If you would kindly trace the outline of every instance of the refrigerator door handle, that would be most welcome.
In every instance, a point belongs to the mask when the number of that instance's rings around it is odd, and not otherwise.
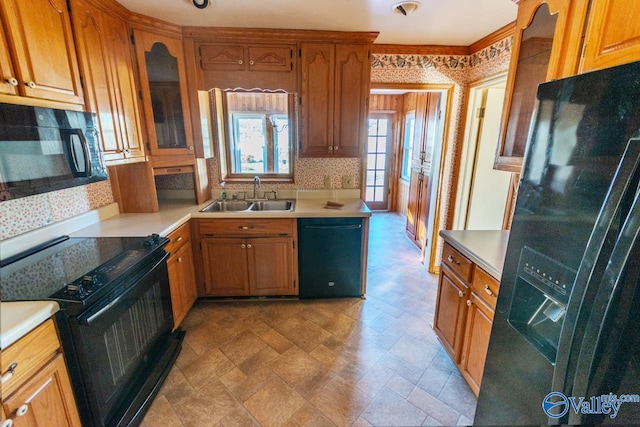
[[[574,375],[572,389],[573,396],[588,399],[589,386],[594,379],[597,385],[604,380],[611,380],[610,376],[601,372],[594,378],[596,363],[606,369],[610,365],[616,365],[610,358],[615,355],[625,336],[636,336],[639,329],[635,321],[635,331],[628,331],[627,326],[631,316],[635,316],[634,309],[639,297],[636,282],[640,273],[640,263],[637,259],[640,255],[640,193],[637,189],[633,204],[620,233],[595,297],[590,314],[586,324]],[[582,414],[570,412],[568,424],[582,424]],[[598,393],[608,393],[616,390],[598,390]],[[603,347],[603,342],[608,342]],[[615,370],[617,366],[611,366]]]
[[[624,207],[624,202],[629,198],[629,191],[637,191],[632,187],[634,182],[637,186],[637,176],[640,172],[640,138],[631,138],[622,156],[610,187],[597,219],[575,279],[573,289],[569,299],[559,339],[551,391],[569,393],[573,391],[567,387],[572,385],[577,361],[575,355],[579,353],[586,319],[589,314],[591,302],[605,270],[617,238],[616,220],[620,218]],[[558,419],[549,419],[554,423],[558,423]]]

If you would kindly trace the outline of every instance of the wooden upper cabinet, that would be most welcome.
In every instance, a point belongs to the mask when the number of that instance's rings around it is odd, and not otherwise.
[[[585,37],[585,48],[583,60],[580,67],[580,72],[585,72],[640,60],[640,3],[636,0],[600,0],[592,2]]]
[[[245,50],[244,46],[240,45],[214,44],[204,44],[199,47],[201,59],[201,67],[205,70],[224,71],[243,70],[246,68],[245,57]]]
[[[299,155],[306,157],[361,157],[363,153],[370,71],[369,52],[369,44],[301,43],[300,49],[301,63],[301,84],[302,119],[300,148]]]
[[[367,104],[369,88],[371,63],[369,57],[369,47],[365,45],[345,45],[337,44],[336,49],[336,66],[334,104],[334,155],[344,157],[361,157],[363,153],[366,120],[368,111]]]
[[[104,12],[92,3],[82,0],[72,0],[72,8],[73,24],[77,42],[81,69],[86,83],[86,109],[95,113],[101,136],[101,142],[105,159],[109,162],[145,161],[140,134],[140,124],[137,108],[136,92],[133,79],[132,62],[129,53],[129,41],[127,28],[125,22]]]
[[[329,147],[333,148],[333,116],[335,53],[335,45],[328,43],[304,43],[301,47],[301,101],[302,105],[301,116],[301,140],[300,155],[312,157],[319,156],[325,156],[329,154]]]
[[[291,46],[248,46],[248,70],[253,71],[290,72],[292,72],[294,68],[293,54],[295,47]]]
[[[536,104],[537,85],[550,80],[577,74],[581,47],[580,37],[589,2],[581,0],[522,0],[519,4],[506,89],[499,143],[493,168],[519,173],[521,169],[530,125]]]
[[[15,75],[9,77],[16,86],[18,94],[25,97],[75,104],[83,104],[84,102],[75,47],[66,0],[36,0],[27,2],[18,0],[3,0],[0,4],[4,30],[5,47],[0,47],[0,56],[5,56],[2,51],[8,46]],[[1,58],[3,78],[7,68],[6,58]]]
[[[0,16],[0,77],[2,81],[0,83],[0,94],[18,95],[18,90],[17,86],[18,82],[15,72],[13,68],[5,31],[4,25]]]
[[[197,51],[204,89],[221,88],[242,88],[249,89],[256,88],[296,92],[296,71],[295,44],[274,44],[219,42],[220,43],[203,42],[197,44]]]
[[[256,71],[278,71],[289,72],[293,71],[293,46],[261,45],[217,44],[202,44],[200,47],[201,65],[204,70],[225,71],[239,71],[243,70]]]
[[[181,155],[194,155],[194,147],[192,134],[187,124],[191,125],[190,108],[186,79],[186,69],[182,43],[180,39],[137,29],[134,29],[134,37],[137,63],[140,76],[139,82],[142,94],[143,111],[151,156],[164,155],[172,156]]]

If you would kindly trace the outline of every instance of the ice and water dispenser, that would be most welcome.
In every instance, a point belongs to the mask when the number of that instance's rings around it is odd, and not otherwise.
[[[508,319],[509,324],[515,329],[550,362],[554,365],[562,326],[566,311],[566,307],[576,275],[576,271],[529,247],[525,246],[521,252],[518,266],[516,283]]]

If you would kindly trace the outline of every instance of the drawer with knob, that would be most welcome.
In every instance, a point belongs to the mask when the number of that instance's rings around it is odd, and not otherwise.
[[[479,267],[475,266],[471,288],[471,289],[493,309],[495,309],[499,287],[499,282]]]
[[[170,240],[170,241],[165,248],[167,252],[172,254],[176,252],[182,245],[190,241],[190,232],[189,223],[187,222],[172,232],[167,236]]]
[[[442,255],[442,262],[448,266],[452,270],[465,282],[470,282],[473,270],[473,263],[457,250],[447,243],[445,243]]]
[[[7,395],[13,391],[22,383],[39,369],[44,363],[52,358],[58,351],[60,347],[55,327],[52,320],[48,320],[39,326],[17,342],[2,351],[1,355],[2,389],[3,396]]]
[[[295,219],[255,219],[249,218],[245,219],[237,218],[231,219],[205,220],[199,220],[198,224],[200,234],[207,237],[220,236],[253,236],[276,235],[292,235],[295,227]]]

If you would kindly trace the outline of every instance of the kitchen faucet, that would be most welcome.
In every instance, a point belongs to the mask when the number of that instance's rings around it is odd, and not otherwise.
[[[253,181],[253,198],[256,199],[258,198],[258,189],[261,188],[260,176],[254,176]]]

